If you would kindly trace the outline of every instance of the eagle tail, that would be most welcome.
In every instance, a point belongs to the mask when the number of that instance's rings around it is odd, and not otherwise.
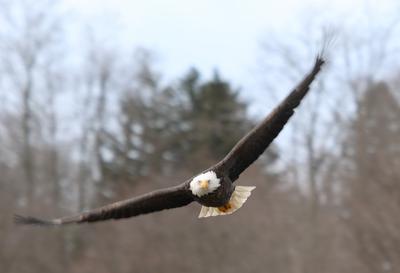
[[[243,206],[243,205],[247,200],[251,194],[251,191],[255,189],[254,185],[250,187],[248,186],[236,186],[234,191],[228,203],[225,205],[221,207],[210,207],[202,206],[200,213],[198,217],[203,218],[213,216],[227,215],[231,214]]]

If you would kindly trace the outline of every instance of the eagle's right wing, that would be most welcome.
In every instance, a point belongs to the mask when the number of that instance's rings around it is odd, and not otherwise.
[[[185,183],[178,186],[155,191],[136,197],[111,204],[73,216],[48,220],[44,220],[32,217],[26,217],[18,215],[15,215],[15,221],[17,224],[40,225],[50,226],[83,223],[88,222],[86,223],[116,219],[127,218],[158,211],[180,207],[187,205],[194,200],[192,195],[188,187],[188,183]]]

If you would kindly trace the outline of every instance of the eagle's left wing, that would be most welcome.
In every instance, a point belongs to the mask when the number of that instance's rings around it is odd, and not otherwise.
[[[113,219],[127,218],[158,211],[180,207],[187,205],[193,201],[193,197],[188,188],[188,183],[186,182],[178,186],[155,191],[136,197],[111,204],[89,211],[74,216],[48,220],[44,220],[32,217],[26,217],[18,215],[15,215],[15,223],[20,224],[41,225],[50,226],[72,224],[102,221]]]
[[[239,141],[222,161],[212,167],[229,176],[232,182],[236,180],[242,172],[252,164],[265,150],[280,132],[289,119],[294,114],[294,110],[300,103],[309,90],[310,86],[324,63],[324,59],[317,55],[313,68],[289,95],[257,126]]]

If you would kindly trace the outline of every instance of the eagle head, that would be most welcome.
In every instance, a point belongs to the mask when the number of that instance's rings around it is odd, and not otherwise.
[[[191,182],[190,183],[190,188],[193,194],[199,197],[210,193],[216,190],[220,185],[220,179],[219,179],[214,171],[208,171],[206,172],[201,174],[193,178]]]

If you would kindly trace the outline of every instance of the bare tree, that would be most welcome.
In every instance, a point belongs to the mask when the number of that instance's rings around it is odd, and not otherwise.
[[[38,2],[34,5],[28,1],[17,1],[8,8],[2,10],[3,22],[7,23],[8,29],[8,34],[1,42],[5,55],[3,59],[10,85],[8,88],[15,89],[20,99],[21,119],[20,123],[21,129],[22,146],[20,156],[20,161],[24,172],[27,188],[25,197],[27,204],[32,204],[34,198],[36,186],[36,175],[33,145],[35,130],[37,127],[34,106],[34,97],[36,88],[40,85],[39,81],[40,73],[40,67],[46,60],[49,57],[48,52],[54,41],[55,36],[58,30],[57,22],[51,14],[51,9],[47,1]],[[21,13],[14,14],[16,6]]]

